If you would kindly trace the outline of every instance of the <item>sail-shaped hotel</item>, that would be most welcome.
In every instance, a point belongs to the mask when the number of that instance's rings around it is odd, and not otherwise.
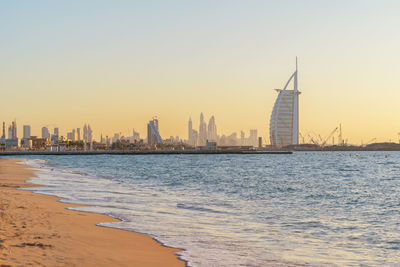
[[[274,89],[278,92],[278,96],[275,102],[271,116],[270,121],[270,137],[271,145],[279,148],[284,147],[290,145],[294,145],[298,144],[299,128],[299,99],[298,80],[297,61],[296,57],[296,69],[289,79],[285,85],[283,89]],[[287,88],[291,81],[293,81],[293,90],[290,90]]]

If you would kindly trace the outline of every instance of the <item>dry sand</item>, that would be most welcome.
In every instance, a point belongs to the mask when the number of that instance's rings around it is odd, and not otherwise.
[[[33,170],[18,163],[18,159],[10,159],[0,158],[0,266],[149,266],[185,266],[185,262],[178,259],[176,255],[178,249],[165,247],[146,235],[115,229],[96,226],[96,223],[118,221],[108,216],[69,210],[65,209],[74,205],[57,202],[59,198],[30,192],[25,190],[17,190],[17,188],[29,187],[34,185],[25,182],[26,178],[34,176]]]

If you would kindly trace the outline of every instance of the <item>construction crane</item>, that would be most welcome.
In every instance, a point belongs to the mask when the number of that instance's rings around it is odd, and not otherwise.
[[[375,141],[376,141],[377,138],[373,138],[366,143],[366,144],[370,144]]]
[[[318,141],[316,141],[310,134],[306,135],[309,137],[311,142],[316,145],[319,145]]]
[[[321,147],[324,147],[327,142],[336,132],[339,128],[340,127],[336,127],[328,136],[323,142],[322,141]]]
[[[308,133],[306,137],[309,138],[310,142],[314,144],[318,145],[321,143],[317,140],[319,139],[318,134],[314,133],[315,132],[311,132],[309,133]]]
[[[302,139],[302,144],[305,144],[305,139],[303,135],[299,132],[299,134]]]
[[[342,128],[340,123],[339,125],[339,130],[338,141],[338,145],[342,146],[344,145],[343,141],[342,132]]]

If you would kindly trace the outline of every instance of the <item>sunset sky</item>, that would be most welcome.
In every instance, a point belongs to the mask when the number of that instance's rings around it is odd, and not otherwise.
[[[62,134],[87,122],[91,124],[96,137],[121,132],[125,135],[131,135],[132,128],[140,132],[142,138],[146,137],[146,122],[154,116],[159,118],[161,135],[165,138],[171,135],[187,139],[187,121],[190,115],[197,129],[201,111],[208,122],[211,115],[215,116],[219,135],[255,129],[268,140],[268,122],[276,94],[273,89],[282,88],[295,69],[295,56],[299,58],[300,120],[300,132],[327,135],[342,122],[343,136],[353,143],[367,142],[374,137],[379,141],[397,141],[400,128],[400,1],[233,1],[92,1],[0,1],[0,121],[18,120],[18,135],[22,136],[22,124],[31,124],[33,135],[39,135],[42,125],[58,126]]]

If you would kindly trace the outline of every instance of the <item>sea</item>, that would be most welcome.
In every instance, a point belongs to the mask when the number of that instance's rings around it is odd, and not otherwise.
[[[100,155],[74,156],[22,156],[23,163],[41,171],[29,181],[42,186],[26,189],[39,193],[62,197],[64,202],[88,205],[73,209],[110,215],[121,220],[120,222],[102,222],[98,225],[148,234],[164,245],[183,249],[178,255],[190,266],[381,266],[400,266],[400,152],[296,152],[290,155]]]

